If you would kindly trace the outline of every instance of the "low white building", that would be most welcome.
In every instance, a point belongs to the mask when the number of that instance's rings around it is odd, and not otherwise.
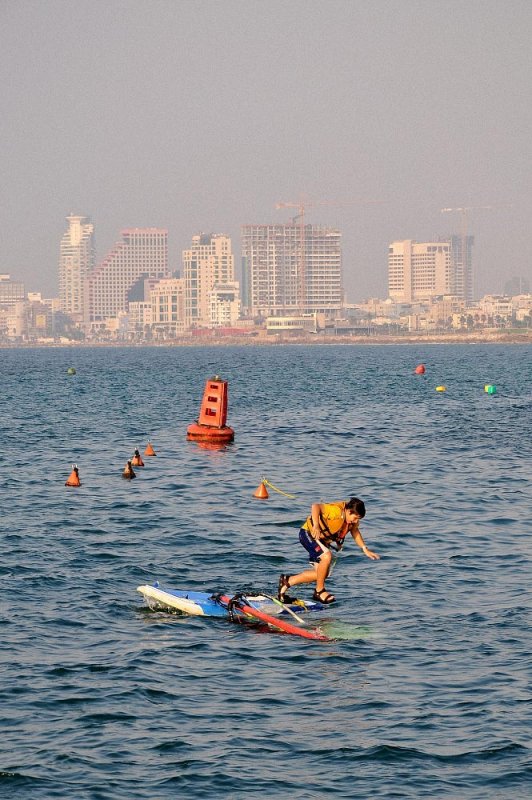
[[[152,322],[152,305],[151,301],[131,301],[128,305],[129,327],[130,331],[137,332],[145,330],[146,326],[151,326]]]
[[[310,333],[317,333],[321,328],[325,328],[325,315],[314,313],[305,315],[293,316],[274,316],[266,318],[266,329],[268,334],[276,334],[285,333],[289,334]]]
[[[241,310],[240,290],[238,281],[224,284],[215,284],[210,294],[210,322],[213,327],[230,327],[235,325],[240,318]]]
[[[512,299],[506,296],[500,295],[485,295],[477,304],[479,309],[485,314],[493,317],[498,316],[507,319],[512,317],[514,309]]]

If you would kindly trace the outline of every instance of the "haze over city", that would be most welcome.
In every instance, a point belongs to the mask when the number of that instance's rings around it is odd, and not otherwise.
[[[51,0],[45,3],[5,1],[0,8],[2,211],[0,271],[24,281],[29,288],[56,295],[59,246],[68,213],[90,216],[95,226],[98,259],[102,259],[125,227],[163,227],[169,230],[170,268],[181,269],[181,253],[199,231],[225,232],[233,239],[237,265],[241,224],[286,222],[298,210],[275,204],[307,201],[306,221],[336,226],[342,231],[344,283],[349,300],[386,295],[388,244],[395,239],[429,240],[461,231],[462,214],[440,209],[467,207],[467,233],[474,235],[475,294],[500,291],[513,274],[532,278],[532,183],[531,176],[532,6],[527,2],[381,2],[296,0],[261,2],[237,0],[71,2]]]

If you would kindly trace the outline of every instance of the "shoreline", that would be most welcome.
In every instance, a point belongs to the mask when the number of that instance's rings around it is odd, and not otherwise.
[[[198,339],[190,337],[180,339],[152,342],[105,341],[35,342],[0,343],[0,349],[98,348],[185,347],[242,346],[250,347],[297,345],[303,346],[314,345],[326,346],[337,345],[364,345],[368,346],[412,344],[423,345],[464,344],[510,344],[515,345],[532,343],[532,329],[526,329],[521,333],[514,332],[481,334],[477,333],[463,334],[423,334],[352,336],[323,336],[319,335],[286,337],[276,335],[269,337],[215,336]]]

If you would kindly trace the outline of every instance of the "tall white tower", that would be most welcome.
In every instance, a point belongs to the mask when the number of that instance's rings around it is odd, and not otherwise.
[[[60,247],[59,276],[59,294],[61,310],[77,322],[81,322],[83,316],[85,281],[95,266],[94,225],[90,221],[90,217],[71,215],[66,218],[69,225],[61,240]]]

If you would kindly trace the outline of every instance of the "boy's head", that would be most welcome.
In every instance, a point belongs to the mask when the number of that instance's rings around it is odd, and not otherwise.
[[[356,497],[352,497],[347,501],[345,505],[346,517],[348,522],[354,522],[364,518],[366,513],[365,505],[363,501]]]

